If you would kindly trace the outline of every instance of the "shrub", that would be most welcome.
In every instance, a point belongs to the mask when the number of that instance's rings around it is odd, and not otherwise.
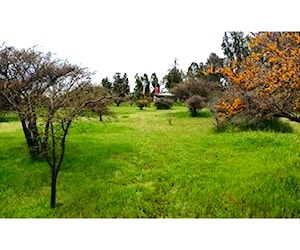
[[[144,109],[142,108],[145,107],[149,105],[149,101],[146,99],[140,99],[136,101],[136,105],[140,108],[140,110]]]
[[[199,95],[206,98],[209,102],[210,101],[219,96],[220,96],[222,88],[218,82],[214,82],[208,81],[201,79],[188,79],[188,80],[176,85],[175,87],[171,89],[171,93],[176,94],[174,95],[182,101],[186,101],[189,98],[194,95]]]
[[[16,113],[12,111],[8,111],[4,112],[0,112],[0,122],[6,122],[19,121],[19,117],[18,117],[17,113]]]
[[[156,106],[157,109],[171,109],[172,105],[173,105],[173,101],[170,100],[166,98],[159,98],[159,99],[155,101],[154,106]]]
[[[291,133],[293,132],[293,128],[290,124],[290,123],[286,121],[279,118],[265,119],[256,119],[244,118],[244,117],[240,119],[230,119],[224,120],[221,122],[217,123],[217,131],[220,132],[241,131],[263,131],[274,132],[287,133]]]
[[[119,107],[122,102],[124,102],[123,98],[121,97],[116,97],[115,96],[114,101],[118,107]]]
[[[194,95],[192,96],[186,100],[186,104],[187,104],[190,110],[192,118],[193,117],[197,117],[198,111],[199,110],[206,106],[205,98],[202,97],[198,95]]]

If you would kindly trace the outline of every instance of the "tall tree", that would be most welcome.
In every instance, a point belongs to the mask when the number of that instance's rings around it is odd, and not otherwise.
[[[134,98],[135,100],[148,97],[151,95],[150,90],[150,86],[153,86],[154,89],[158,84],[158,80],[155,73],[152,74],[150,80],[149,79],[148,75],[145,73],[141,76],[137,74],[135,76],[135,85],[136,83],[134,90]]]
[[[110,93],[112,92],[113,84],[109,79],[110,78],[106,77],[104,78],[103,78],[101,82],[101,86],[102,86],[107,89]]]
[[[220,82],[220,80],[222,76],[219,72],[218,74],[217,71],[218,69],[223,67],[223,63],[224,59],[220,58],[216,53],[211,53],[208,58],[205,67],[206,69],[211,68],[212,68],[214,73],[208,75],[204,74],[205,75],[201,77],[204,77],[206,80],[211,81]]]
[[[188,68],[187,75],[187,79],[196,79],[198,75],[200,72],[200,70],[198,64],[196,62],[192,62],[190,66]]]
[[[249,54],[249,49],[248,42],[250,37],[249,35],[245,35],[244,32],[239,31],[239,32],[234,31],[230,31],[224,33],[223,41],[221,45],[223,50],[223,52],[226,57],[229,61],[234,60],[241,61],[246,58]]]
[[[134,91],[139,92],[141,93],[143,88],[143,86],[142,77],[138,75],[138,72],[135,76],[135,84],[136,84],[134,88]]]
[[[124,102],[128,96],[130,92],[130,90],[129,81],[126,73],[125,72],[123,76],[121,76],[121,73],[117,72],[114,76],[113,89],[112,87],[115,103],[119,106],[121,102]]]
[[[179,70],[177,61],[175,58],[174,62],[174,66],[170,69],[169,68],[168,74],[165,75],[164,78],[165,83],[166,87],[170,90],[172,88],[177,84],[183,81],[184,77],[184,74],[182,70]]]
[[[151,92],[156,93],[156,92],[159,93],[160,91],[160,86],[159,81],[157,77],[156,73],[152,73],[151,75],[150,82],[153,89],[153,91]]]
[[[143,95],[145,96],[149,96],[150,94],[150,82],[147,74],[145,72],[144,74],[141,79],[142,79],[143,87]]]
[[[135,78],[135,85],[133,95],[133,101],[135,101],[142,98],[143,96],[143,85],[142,76],[138,75],[138,73],[136,73]]]
[[[205,64],[201,62],[198,66],[198,64],[194,62],[192,62],[188,69],[187,74],[187,79],[190,80],[203,79],[201,80],[220,82],[221,77],[222,77],[220,73],[217,73],[217,69],[223,67],[223,63],[224,59],[219,57],[216,53],[211,53],[208,58]],[[206,72],[209,68],[211,70],[211,74],[206,74]]]

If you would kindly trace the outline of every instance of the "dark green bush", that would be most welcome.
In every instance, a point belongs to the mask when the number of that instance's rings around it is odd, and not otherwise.
[[[9,111],[5,112],[0,112],[0,122],[7,122],[18,121],[19,119],[18,115],[15,112]]]
[[[264,119],[252,119],[242,118],[244,119],[233,120],[235,119],[227,120],[221,123],[217,123],[217,124],[216,128],[218,132],[242,131],[263,131],[274,132],[287,133],[291,133],[293,132],[293,128],[289,122],[278,118],[268,119],[270,120]]]
[[[166,98],[160,98],[156,100],[154,104],[154,107],[155,105],[157,109],[171,109],[173,104],[173,101],[170,100]]]

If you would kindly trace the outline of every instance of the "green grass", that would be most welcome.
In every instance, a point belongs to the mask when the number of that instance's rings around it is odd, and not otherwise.
[[[50,210],[50,173],[47,164],[30,160],[19,122],[10,122],[0,123],[0,217],[51,217],[74,218],[86,217],[91,218],[156,218],[160,217],[177,218],[257,218],[300,217],[300,124],[291,123],[294,129],[294,133],[281,133],[254,131],[219,133],[215,132],[213,119],[204,109],[197,118],[191,118],[187,108],[179,105],[173,106],[172,110],[157,110],[153,107],[141,110],[137,107],[124,105],[114,108],[117,117],[108,119],[101,123],[94,119],[83,118],[72,125],[67,141],[66,157],[58,177],[57,196],[58,208]]]

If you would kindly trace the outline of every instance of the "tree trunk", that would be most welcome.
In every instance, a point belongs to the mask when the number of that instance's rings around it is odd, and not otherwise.
[[[51,173],[52,173],[51,189],[51,203],[50,205],[52,209],[55,208],[56,202],[56,189],[57,175],[56,171],[52,169]]]
[[[40,153],[39,138],[39,134],[36,121],[36,120],[35,116],[30,122],[29,125],[32,136],[32,149],[33,151],[38,153],[38,154]]]
[[[72,120],[69,120],[65,127],[63,123],[61,124],[63,132],[63,136],[62,136],[60,144],[61,148],[61,152],[59,158],[57,158],[58,156],[57,152],[55,150],[58,144],[58,143],[55,142],[54,134],[53,123],[50,123],[51,133],[52,141],[53,139],[52,146],[52,152],[48,152],[51,154],[49,161],[48,159],[48,163],[51,168],[51,194],[51,198],[50,205],[52,209],[55,208],[56,202],[56,187],[57,177],[60,170],[65,153],[65,140],[68,133],[69,128],[71,124]]]
[[[198,113],[196,108],[192,108],[191,111],[191,116],[193,117],[197,117],[197,115]]]
[[[31,140],[30,133],[28,129],[24,118],[21,118],[21,122],[23,131],[25,136],[28,147],[29,149],[31,145]]]
[[[38,131],[35,123],[30,125],[30,130],[26,124],[26,120],[23,118],[21,118],[21,122],[23,131],[25,136],[29,152],[31,157],[35,157],[39,155],[40,153],[40,151],[38,139]]]
[[[99,121],[102,122],[103,121],[102,118],[102,114],[99,114]]]

